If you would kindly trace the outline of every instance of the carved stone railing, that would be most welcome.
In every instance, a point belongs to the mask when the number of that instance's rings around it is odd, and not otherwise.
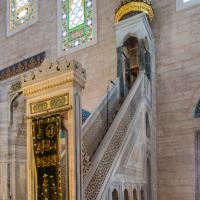
[[[115,117],[119,105],[120,97],[119,79],[117,79],[114,84],[114,86],[110,88],[108,92],[108,96],[106,95],[100,103],[96,110],[93,112],[85,122],[82,129],[82,136],[83,140],[82,149],[82,155],[83,177],[85,177],[90,169],[92,156],[94,154],[106,133],[107,131],[107,107],[108,109],[108,114],[109,112],[108,119],[108,125],[110,125]],[[62,168],[64,168],[64,158],[65,153],[64,151],[61,157]]]
[[[144,74],[142,71],[139,76],[121,107],[119,112],[113,122],[104,139],[101,143],[96,154],[89,172],[84,182],[84,199],[89,200],[95,200],[99,198],[99,194],[101,191],[105,181],[112,167],[114,161],[118,153],[126,135],[129,126],[131,121],[136,114],[136,110],[140,103],[143,97],[144,89]]]
[[[97,108],[88,119],[84,125],[82,130],[83,138],[83,142],[85,150],[86,151],[88,155],[90,160],[91,160],[99,145],[106,134],[108,128],[112,122],[115,117],[119,107],[120,93],[119,84],[119,80],[117,79],[114,86],[109,90],[109,95],[104,97],[100,104]],[[107,114],[107,110],[108,112],[108,117]]]

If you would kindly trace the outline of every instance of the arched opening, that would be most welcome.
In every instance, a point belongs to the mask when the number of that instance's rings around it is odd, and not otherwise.
[[[149,45],[148,40],[149,39],[145,38],[144,43],[144,53],[145,67],[145,73],[148,79],[151,80],[151,57]]]
[[[151,159],[147,158],[147,200],[151,200],[152,198],[152,183],[151,185],[152,180],[150,179],[152,179],[151,174],[151,165],[150,160]]]
[[[122,51],[124,58],[123,76],[125,85],[125,94],[127,89],[128,91],[132,86],[137,78],[137,77],[139,73],[139,43],[137,38],[135,37],[130,37],[124,42],[123,47],[123,53]]]
[[[133,200],[138,200],[137,195],[137,190],[135,188],[133,191]]]
[[[144,196],[144,192],[142,188],[141,190],[141,200],[145,200]]]
[[[195,117],[196,118],[200,118],[200,99],[199,99],[195,108],[194,118]]]
[[[118,192],[115,188],[112,193],[112,200],[119,200]]]
[[[129,196],[128,191],[126,188],[124,191],[124,200],[129,200]]]
[[[146,135],[149,139],[150,137],[150,127],[149,116],[147,112],[145,116],[146,126]]]
[[[25,117],[26,109],[26,105],[25,98],[23,95],[19,94],[12,101],[10,107],[10,123],[8,139],[8,146],[9,158],[8,158],[10,161],[8,165],[8,194],[9,198],[16,197],[16,199],[26,199],[27,195],[26,191],[27,179],[27,171],[26,173],[27,165],[27,159],[26,152],[27,154],[26,137],[26,115]]]

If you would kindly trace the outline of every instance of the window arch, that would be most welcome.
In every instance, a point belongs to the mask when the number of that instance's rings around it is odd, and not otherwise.
[[[137,190],[135,188],[133,191],[133,200],[138,200],[137,195]]]
[[[144,195],[144,191],[142,187],[141,192],[141,200],[145,200]]]
[[[145,50],[145,56],[144,54],[145,58],[145,73],[148,79],[151,80],[151,56],[148,42],[147,37],[144,42]]]
[[[151,133],[150,128],[149,116],[147,112],[145,116],[146,130],[146,135],[149,139],[150,137],[150,131]]]
[[[8,0],[7,3],[7,34],[8,36],[13,34],[29,26],[37,21],[38,17],[38,0]]]
[[[96,0],[58,0],[58,7],[59,9],[58,14],[59,24],[58,29],[59,27],[59,33],[58,40],[59,44],[58,47],[59,47],[58,51],[60,56],[64,54],[68,54],[96,43],[97,38],[96,23]]]
[[[124,200],[129,200],[129,196],[128,191],[126,188],[124,191]]]
[[[151,171],[151,167],[150,158],[147,158],[147,200],[151,200],[152,198],[152,183],[151,185],[152,180]]]
[[[200,118],[200,99],[199,99],[195,109],[194,117],[196,118]]]
[[[133,36],[127,35],[123,44],[122,54],[123,56],[122,76],[122,78],[124,82],[124,89],[126,95],[136,80],[139,74],[140,67],[139,48],[139,42],[137,38]]]
[[[112,193],[112,200],[119,200],[118,192],[115,188]]]
[[[26,106],[25,97],[21,94],[19,94],[13,98],[10,105],[10,115],[11,113],[10,121],[10,125],[8,133],[8,142],[9,150],[9,163],[7,167],[8,167],[8,175],[7,179],[8,183],[8,193],[9,197],[15,196],[17,200],[18,199],[27,199],[27,195],[25,186],[27,183],[27,173],[26,168],[27,158],[26,153],[27,149],[26,142],[26,115],[25,117],[26,109],[25,111]],[[19,154],[20,153],[20,157],[18,156]],[[19,151],[20,148],[20,152]]]

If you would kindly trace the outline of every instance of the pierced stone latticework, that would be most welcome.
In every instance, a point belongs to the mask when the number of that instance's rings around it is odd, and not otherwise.
[[[89,118],[93,120],[93,123],[87,123],[83,130],[83,142],[90,159],[91,160],[97,149],[100,142],[101,142],[105,135],[117,112],[117,110],[119,106],[119,92],[120,94],[119,87],[119,83],[117,80],[116,83],[109,93],[110,93],[110,95],[107,103],[107,97],[105,97],[101,104],[91,118]],[[109,116],[107,116],[107,108],[109,112]],[[88,124],[89,126],[86,125]]]
[[[82,170],[83,178],[87,175],[90,169],[91,165],[91,163],[89,157],[85,148],[85,146],[86,145],[82,144]]]
[[[128,129],[130,123],[134,116],[136,112],[136,110],[141,101],[142,97],[142,83],[140,83],[129,105],[126,110],[125,114],[122,117],[118,127],[111,140],[107,147],[106,151],[103,153],[102,158],[98,165],[98,166],[89,183],[85,191],[85,199],[90,200],[98,199],[97,198],[106,178],[117,155],[123,142]]]

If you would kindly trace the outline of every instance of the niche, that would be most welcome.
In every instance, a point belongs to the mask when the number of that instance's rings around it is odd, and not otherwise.
[[[115,188],[112,193],[112,200],[119,200],[118,192]]]

